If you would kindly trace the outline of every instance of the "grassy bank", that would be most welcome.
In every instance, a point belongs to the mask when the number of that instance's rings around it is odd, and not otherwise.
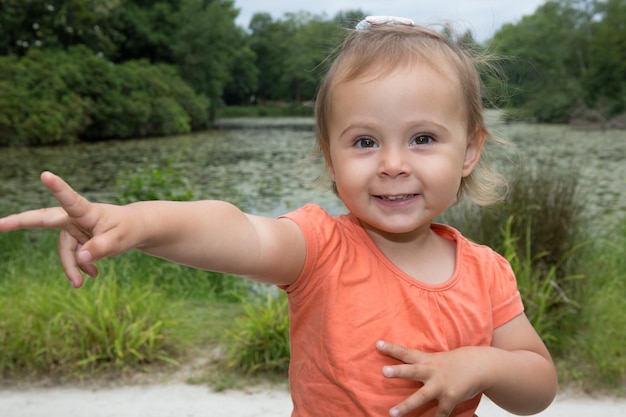
[[[186,359],[189,348],[209,349],[221,345],[233,317],[243,313],[239,293],[245,293],[249,287],[243,279],[194,270],[136,253],[129,253],[100,263],[101,275],[96,279],[88,279],[81,291],[73,289],[63,275],[56,253],[56,231],[27,231],[0,235],[0,262],[3,272],[0,280],[0,369],[4,378],[26,380],[44,376],[57,380],[118,376],[126,373],[166,366],[176,366]]]

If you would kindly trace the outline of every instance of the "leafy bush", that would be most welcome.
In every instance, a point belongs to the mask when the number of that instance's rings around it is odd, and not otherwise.
[[[82,65],[91,67],[91,78],[86,82],[82,77],[71,83],[77,92],[87,103],[85,110],[89,122],[80,138],[90,140],[168,135],[178,133],[190,132],[192,124],[201,127],[207,125],[209,116],[208,101],[200,96],[195,96],[190,87],[177,77],[175,72],[164,65],[154,66],[143,60],[126,62],[119,65],[114,65],[100,58],[83,48],[77,48],[71,51],[80,56]],[[188,114],[184,108],[194,109],[193,115]],[[177,101],[178,96],[185,99],[183,105]],[[191,116],[198,118],[192,123]]]
[[[263,372],[276,373],[287,373],[290,355],[288,303],[286,295],[281,292],[277,296],[268,292],[265,298],[259,298],[245,305],[245,311],[246,315],[235,319],[235,325],[233,330],[227,331],[228,351],[228,365],[232,368],[251,374]]]
[[[189,116],[189,121],[192,132],[209,127],[210,115],[212,112],[210,100],[206,96],[197,93],[179,76],[174,67],[165,65],[159,65],[155,67],[167,77],[169,96],[184,110],[185,114]]]
[[[13,56],[0,57],[0,86],[2,90],[0,97],[0,133],[0,145],[43,144],[76,141],[83,122],[82,99],[68,88],[57,69],[62,65],[62,54],[55,52],[45,53],[39,50],[33,50],[27,57],[21,60]]]
[[[130,61],[117,65],[97,56],[85,47],[73,47],[68,52],[33,49],[20,59],[14,56],[0,57],[0,86],[3,92],[0,98],[0,145],[10,145],[68,143],[79,140],[93,140],[168,135],[204,128],[208,125],[210,116],[209,101],[204,96],[198,95],[181,79],[173,68],[163,65],[154,66],[145,61]]]
[[[191,181],[185,177],[182,170],[176,170],[171,167],[171,163],[168,162],[165,168],[154,167],[148,168],[141,166],[137,167],[134,172],[125,171],[119,174],[116,179],[117,195],[116,200],[118,204],[126,204],[134,202],[151,200],[189,201],[194,199]]]

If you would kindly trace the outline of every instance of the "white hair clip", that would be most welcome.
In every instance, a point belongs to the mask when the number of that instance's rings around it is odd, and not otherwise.
[[[391,25],[395,25],[414,26],[413,20],[407,18],[392,16],[368,16],[362,20],[356,25],[355,30],[365,30],[369,29],[374,26]]]

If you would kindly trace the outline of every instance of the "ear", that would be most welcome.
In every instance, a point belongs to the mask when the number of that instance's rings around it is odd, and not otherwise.
[[[472,136],[468,138],[468,143],[466,149],[464,162],[463,167],[463,177],[466,177],[471,174],[477,164],[478,164],[485,141],[486,135],[483,129],[478,129]]]

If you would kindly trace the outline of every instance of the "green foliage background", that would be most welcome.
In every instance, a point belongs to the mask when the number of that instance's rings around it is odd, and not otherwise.
[[[626,3],[622,0],[550,0],[538,8],[534,14],[524,17],[519,23],[504,25],[494,36],[492,44],[496,51],[508,58],[503,67],[508,79],[509,107],[523,110],[517,116],[542,122],[566,122],[577,119],[606,123],[626,111]],[[620,127],[625,127],[622,119]]]
[[[327,58],[345,32],[367,13],[360,10],[342,11],[332,18],[304,13],[288,13],[278,20],[266,13],[256,13],[246,29],[237,26],[235,20],[239,12],[233,0],[171,0],[148,2],[140,0],[5,0],[0,2],[0,115],[0,146],[39,144],[163,135],[205,129],[224,105],[306,102],[314,99],[316,88],[328,64]],[[506,58],[501,62],[506,88],[498,94],[498,103],[513,110],[511,116],[546,122],[564,122],[574,119],[623,125],[626,101],[626,4],[623,0],[548,0],[533,13],[517,23],[504,25],[492,39],[480,45],[469,32],[455,36],[448,25],[442,29],[455,41],[479,50],[489,49]]]

